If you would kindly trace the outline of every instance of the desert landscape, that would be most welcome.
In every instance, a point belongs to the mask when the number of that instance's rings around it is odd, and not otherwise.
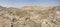
[[[26,6],[19,8],[12,8],[14,7],[9,8],[0,6],[0,27],[60,27],[60,6],[55,6],[47,7],[35,6]]]

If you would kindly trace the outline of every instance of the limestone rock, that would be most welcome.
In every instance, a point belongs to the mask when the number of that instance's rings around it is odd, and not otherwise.
[[[24,6],[26,7],[18,8],[10,8],[12,7],[8,8],[4,7],[0,7],[0,27],[60,27],[60,6],[50,7],[46,7],[34,6]]]

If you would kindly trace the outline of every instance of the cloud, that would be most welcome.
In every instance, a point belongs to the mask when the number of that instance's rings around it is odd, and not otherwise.
[[[44,6],[54,6],[52,5],[56,6],[54,5],[60,5],[60,0],[0,0],[0,5],[8,7],[20,7],[29,5],[33,5]]]

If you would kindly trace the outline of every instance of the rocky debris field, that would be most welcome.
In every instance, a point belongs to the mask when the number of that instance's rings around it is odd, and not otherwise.
[[[25,6],[21,8],[11,8],[1,7],[0,5],[0,27],[60,27],[60,6],[49,7],[45,7],[35,6]]]

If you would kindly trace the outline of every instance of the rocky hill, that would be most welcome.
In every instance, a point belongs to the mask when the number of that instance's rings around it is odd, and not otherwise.
[[[35,6],[25,6],[21,8],[11,8],[1,7],[0,5],[0,27],[60,27],[60,6],[49,7],[45,7]]]

